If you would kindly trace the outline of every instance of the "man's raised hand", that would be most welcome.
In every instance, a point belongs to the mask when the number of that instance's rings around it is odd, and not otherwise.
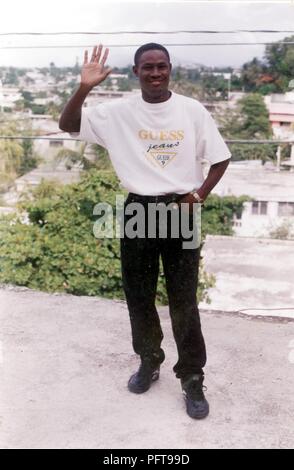
[[[112,69],[109,67],[105,68],[104,66],[107,59],[108,53],[110,49],[106,48],[102,57],[102,51],[103,47],[100,43],[98,50],[96,45],[93,49],[91,59],[89,63],[88,58],[88,49],[84,53],[84,61],[81,73],[81,84],[91,88],[99,84],[106,79],[107,76],[111,73]]]

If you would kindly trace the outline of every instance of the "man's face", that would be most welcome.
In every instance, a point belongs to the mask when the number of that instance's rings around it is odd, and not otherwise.
[[[133,67],[133,70],[135,74],[139,79],[143,94],[151,98],[159,97],[167,93],[171,70],[171,65],[166,54],[160,50],[150,50],[145,52],[140,56],[138,65]]]

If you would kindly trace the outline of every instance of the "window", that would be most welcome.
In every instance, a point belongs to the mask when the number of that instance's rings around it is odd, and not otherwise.
[[[278,209],[278,215],[281,216],[294,216],[294,202],[279,202]]]
[[[62,147],[63,145],[63,141],[56,140],[52,140],[49,142],[49,146],[52,147],[56,148],[57,147]]]
[[[267,213],[267,202],[262,201],[261,203],[260,201],[260,214],[262,215],[266,215]]]
[[[255,215],[266,215],[267,213],[267,202],[263,201],[253,201],[252,204],[252,214]]]
[[[258,214],[258,202],[256,201],[255,200],[252,204],[252,214]]]
[[[233,226],[236,227],[242,227],[242,222],[238,220],[233,220]]]

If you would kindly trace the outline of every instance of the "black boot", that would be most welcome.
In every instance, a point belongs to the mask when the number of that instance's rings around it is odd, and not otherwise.
[[[186,403],[186,407],[187,413],[191,418],[196,419],[203,419],[208,415],[209,411],[209,405],[204,395],[203,391],[204,385],[203,387],[204,376],[201,374],[195,374],[190,376],[185,379],[181,379],[182,390]]]
[[[150,363],[146,362],[141,362],[139,369],[136,373],[131,376],[128,382],[128,388],[130,392],[139,394],[147,391],[150,387],[153,382],[159,379],[160,365],[155,367],[150,365]]]

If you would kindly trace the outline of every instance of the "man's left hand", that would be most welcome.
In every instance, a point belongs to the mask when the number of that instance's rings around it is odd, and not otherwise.
[[[193,195],[190,193],[188,193],[185,195],[180,199],[177,202],[180,208],[180,204],[184,203],[189,204],[189,213],[193,213],[193,204],[196,203],[197,205],[197,202]],[[185,206],[183,206],[183,210],[187,211],[186,210]]]

